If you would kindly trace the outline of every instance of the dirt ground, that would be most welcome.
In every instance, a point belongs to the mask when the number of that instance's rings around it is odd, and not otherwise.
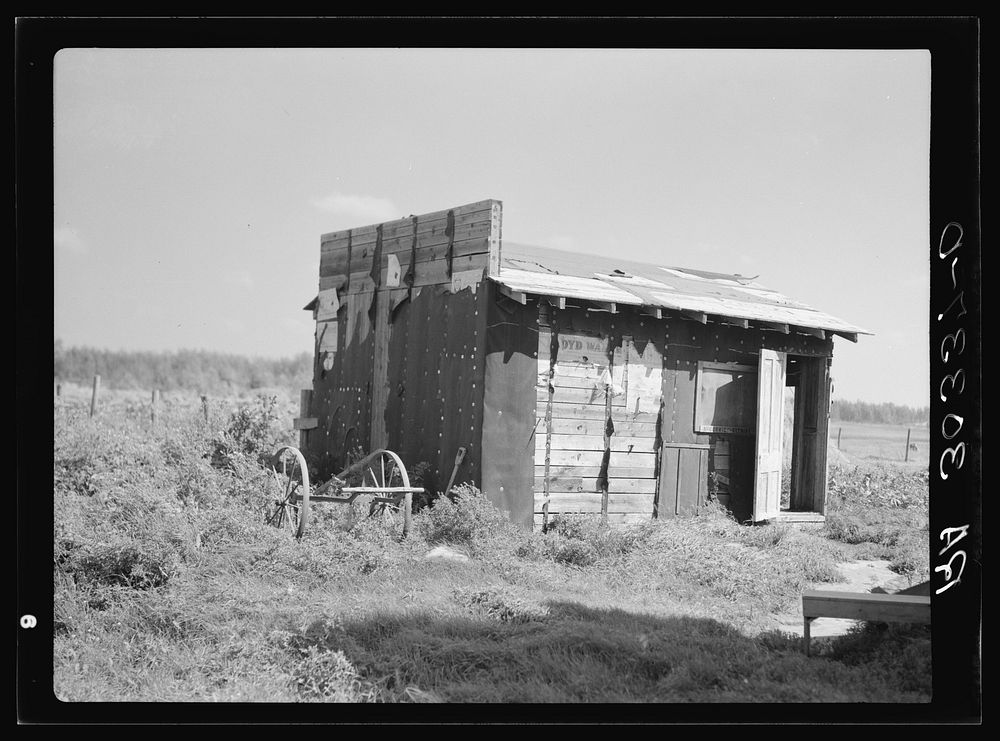
[[[834,591],[871,592],[876,586],[891,593],[913,586],[909,579],[890,570],[888,560],[854,561],[837,564],[838,568],[846,579],[844,582],[836,583],[814,584],[810,588]],[[819,618],[812,621],[811,638],[833,637],[846,634],[858,621],[833,618]],[[803,621],[800,601],[795,610],[776,617],[776,628],[784,632],[803,636]]]

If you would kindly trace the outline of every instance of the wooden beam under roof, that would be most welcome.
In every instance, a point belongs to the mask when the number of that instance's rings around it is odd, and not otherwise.
[[[662,309],[655,307],[642,307],[640,310],[640,315],[653,317],[657,319],[662,319]]]
[[[517,302],[523,305],[526,305],[527,299],[526,294],[522,292],[513,290],[501,283],[497,284],[500,293]]]
[[[701,323],[702,324],[707,324],[707,314],[703,312],[684,310],[680,311],[686,318],[692,319]]]
[[[836,331],[831,333],[842,337],[854,343],[858,343],[858,334],[856,333]]]
[[[749,329],[749,321],[746,319],[730,317],[721,317],[721,322],[725,324],[740,327],[744,329]]]
[[[544,296],[544,299],[548,301],[553,307],[560,309],[566,309],[566,298],[559,296]]]
[[[586,299],[588,306],[586,307],[588,310],[601,311],[606,311],[613,314],[617,313],[617,305],[613,302],[608,302]]]
[[[785,334],[789,334],[789,325],[782,323],[771,322],[760,320],[755,320],[754,323],[755,327],[777,331]]]
[[[810,327],[793,326],[792,328],[795,332],[816,337],[820,339],[826,339],[826,332],[821,329]]]

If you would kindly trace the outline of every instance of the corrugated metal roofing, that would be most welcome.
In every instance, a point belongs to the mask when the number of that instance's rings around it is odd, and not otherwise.
[[[513,292],[700,313],[713,316],[788,325],[791,330],[795,327],[817,329],[851,335],[873,333],[796,301],[742,276],[647,264],[605,256],[585,255],[503,241],[499,275],[492,278]]]

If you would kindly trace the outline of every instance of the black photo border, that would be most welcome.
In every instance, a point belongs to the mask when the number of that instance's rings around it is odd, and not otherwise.
[[[17,699],[19,724],[327,724],[565,724],[979,723],[981,718],[981,460],[982,452],[981,355],[980,88],[981,20],[976,17],[887,17],[831,15],[827,17],[413,17],[15,18],[15,225],[17,508],[17,612],[37,617],[35,628],[17,627]],[[62,48],[332,47],[480,47],[882,49],[928,49],[932,59],[929,233],[930,306],[912,309],[929,313],[931,463],[929,471],[931,495],[929,543],[932,573],[933,701],[926,705],[793,704],[789,705],[377,706],[243,705],[59,702],[52,693],[52,499],[47,490],[53,435],[46,399],[51,399],[52,347],[47,329],[52,321],[53,227],[52,83],[54,55]],[[952,394],[944,377],[964,368],[965,383]],[[952,527],[949,550],[940,535]],[[947,340],[961,328],[964,342]]]

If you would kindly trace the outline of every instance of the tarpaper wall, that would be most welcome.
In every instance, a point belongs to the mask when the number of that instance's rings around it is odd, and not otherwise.
[[[466,448],[465,458],[455,474],[455,483],[479,483],[482,459],[481,438],[485,368],[487,293],[485,278],[498,238],[501,203],[485,201],[454,209],[325,235],[321,239],[320,292],[316,310],[317,334],[313,389],[308,415],[317,419],[317,427],[307,433],[308,453],[321,481],[345,468],[357,447],[365,451],[386,447],[398,453],[409,471],[424,468],[425,488],[442,492],[451,478],[459,446]]]
[[[534,390],[537,360],[538,332],[537,307],[533,304],[524,306],[500,294],[492,283],[488,298],[488,317],[484,412],[482,432],[482,445],[484,453],[481,484],[483,493],[499,507],[509,512],[512,520],[525,528],[532,527],[532,467],[536,435]]]

